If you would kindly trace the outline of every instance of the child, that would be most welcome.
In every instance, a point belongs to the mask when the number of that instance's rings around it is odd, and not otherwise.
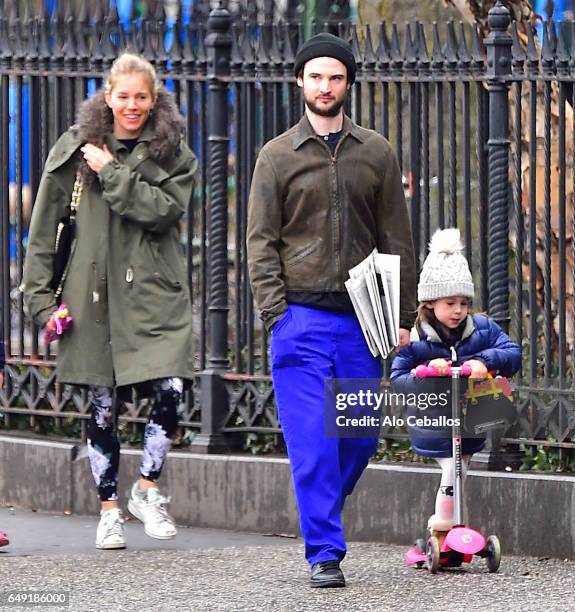
[[[2,389],[3,383],[3,375],[5,362],[4,349],[3,341],[0,338],[0,389]],[[10,544],[6,534],[0,530],[0,547]]]
[[[472,378],[485,378],[489,372],[509,377],[520,368],[521,350],[498,325],[486,316],[471,314],[471,302],[474,295],[473,281],[463,249],[458,228],[437,230],[430,243],[430,252],[423,265],[418,286],[418,316],[412,334],[412,343],[398,352],[392,364],[391,379],[394,391],[413,392],[417,384],[411,371],[420,364],[434,366],[440,375],[446,375],[449,365],[469,365]],[[411,425],[408,429],[412,446],[418,455],[436,458],[442,470],[441,483],[436,497],[435,512],[429,519],[428,528],[432,534],[439,535],[453,527],[453,484],[451,427],[428,429]],[[484,438],[464,438],[462,443],[464,479],[467,464],[472,454],[481,450],[485,442]],[[418,407],[411,407],[407,410],[420,418],[424,415],[433,418],[442,415],[450,417],[450,403],[446,406],[427,407],[425,413],[418,413]]]

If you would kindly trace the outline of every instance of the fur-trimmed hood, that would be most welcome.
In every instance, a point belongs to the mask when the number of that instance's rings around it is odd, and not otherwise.
[[[152,122],[153,134],[148,146],[148,150],[150,158],[160,164],[174,155],[179,148],[184,126],[183,119],[171,94],[162,88],[159,92],[148,122]],[[94,95],[82,103],[78,111],[77,120],[78,137],[83,142],[88,142],[99,146],[103,146],[105,135],[113,133],[113,117],[111,109],[107,106],[103,88]],[[79,171],[84,181],[85,186],[90,186],[96,179],[96,175],[82,158],[79,167]]]

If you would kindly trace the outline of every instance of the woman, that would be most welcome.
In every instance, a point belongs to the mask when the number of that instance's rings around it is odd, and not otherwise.
[[[178,422],[177,409],[182,399],[184,380],[193,377],[191,309],[184,256],[179,241],[179,222],[191,198],[196,160],[182,138],[183,120],[170,94],[157,84],[154,68],[140,56],[122,54],[113,64],[103,89],[81,105],[77,123],[59,139],[48,155],[33,211],[24,277],[24,293],[28,309],[36,324],[53,330],[56,301],[51,285],[55,236],[60,218],[66,217],[77,173],[81,180],[81,197],[76,218],[77,227],[62,296],[74,321],[71,329],[64,332],[59,343],[57,373],[59,382],[88,386],[91,413],[88,436],[89,459],[102,506],[96,541],[97,548],[125,548],[122,514],[118,507],[117,487],[119,444],[112,415],[113,388],[137,385],[153,394],[153,404],[145,431],[144,448],[139,480],[132,486],[128,509],[143,522],[148,536],[163,539],[175,537],[176,528],[165,507],[169,500],[161,495],[156,484]]]

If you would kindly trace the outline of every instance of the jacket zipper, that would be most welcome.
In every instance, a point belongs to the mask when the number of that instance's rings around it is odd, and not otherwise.
[[[335,181],[335,194],[334,192],[335,211],[334,209],[336,227],[334,233],[335,242],[334,255],[334,260],[336,271],[336,278],[341,282],[343,282],[341,266],[341,247],[343,243],[343,211],[341,205],[339,194],[339,184],[337,166],[337,157],[338,151],[342,143],[348,135],[346,131],[341,137],[338,142],[332,156],[330,149],[331,165]]]

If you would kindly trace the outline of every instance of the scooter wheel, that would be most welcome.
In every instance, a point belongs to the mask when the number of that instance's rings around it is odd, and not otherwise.
[[[501,558],[501,546],[498,537],[494,535],[490,535],[487,540],[485,551],[485,555],[487,567],[489,572],[493,573],[497,572],[500,566]]]
[[[427,567],[430,573],[435,574],[439,570],[440,566],[440,550],[439,541],[436,536],[432,536],[428,539],[426,548],[427,558]]]
[[[419,538],[415,541],[414,545],[417,550],[422,554],[426,554],[426,543],[424,539],[423,538]],[[420,568],[424,565],[424,561],[419,561],[414,565],[419,568]]]

